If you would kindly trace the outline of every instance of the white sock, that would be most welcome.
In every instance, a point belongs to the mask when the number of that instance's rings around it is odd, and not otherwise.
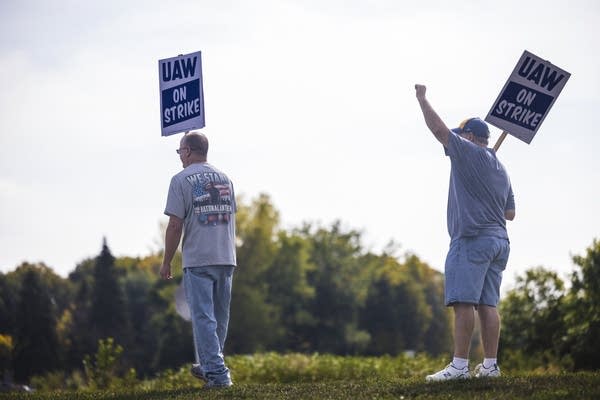
[[[497,358],[484,358],[483,363],[482,363],[484,368],[488,369],[493,367],[497,362]]]
[[[453,359],[452,363],[455,368],[459,369],[463,369],[466,367],[468,367],[468,359],[453,357]]]

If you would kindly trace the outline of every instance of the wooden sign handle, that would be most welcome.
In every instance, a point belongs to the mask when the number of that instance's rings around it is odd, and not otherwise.
[[[502,143],[508,134],[508,132],[504,131],[503,131],[499,138],[494,146],[494,151],[498,151],[499,148]]]

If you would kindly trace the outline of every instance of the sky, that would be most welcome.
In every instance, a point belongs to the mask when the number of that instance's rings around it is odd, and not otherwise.
[[[10,271],[23,262],[44,262],[64,277],[81,261],[99,254],[104,236],[115,256],[145,256],[158,249],[161,239],[160,229],[170,177],[182,168],[175,152],[182,134],[161,138],[160,121],[158,59],[202,51],[206,127],[202,131],[210,140],[209,162],[227,173],[246,202],[265,192],[281,215],[281,229],[294,229],[305,221],[326,226],[339,219],[345,228],[362,231],[365,248],[379,253],[391,239],[400,245],[400,252],[411,252],[442,272],[449,241],[445,220],[450,161],[426,127],[415,96],[414,83],[426,84],[429,101],[450,128],[469,116],[485,117],[525,49],[573,74],[530,145],[509,135],[497,154],[507,169],[514,188],[517,216],[508,226],[512,249],[503,288],[512,286],[517,275],[532,267],[543,266],[567,278],[573,269],[572,256],[582,254],[600,234],[600,140],[600,3],[593,1],[528,1],[481,2],[472,0],[400,2],[396,0],[119,1],[85,2],[73,0],[2,0],[0,8],[0,272]],[[492,126],[492,145],[502,131]]]

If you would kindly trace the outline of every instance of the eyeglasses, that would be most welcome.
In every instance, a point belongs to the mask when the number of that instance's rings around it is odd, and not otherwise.
[[[185,149],[190,149],[188,150],[193,151],[197,150],[197,148],[186,146],[184,147],[182,147],[178,149],[176,149],[176,153],[179,154],[181,154],[181,151]]]

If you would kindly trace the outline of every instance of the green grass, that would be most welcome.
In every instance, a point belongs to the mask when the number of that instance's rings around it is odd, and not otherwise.
[[[16,393],[0,395],[0,399],[75,399],[79,400],[126,399],[155,399],[166,400],[211,399],[394,399],[408,400],[413,399],[431,400],[452,399],[516,399],[541,400],[600,399],[600,372],[565,373],[553,365],[540,366],[526,373],[519,370],[509,370],[508,363],[503,366],[503,377],[496,379],[475,379],[455,382],[425,383],[424,376],[442,367],[448,361],[444,358],[433,359],[423,355],[388,357],[344,357],[328,355],[279,354],[268,353],[255,355],[227,357],[227,362],[231,370],[235,384],[232,388],[216,390],[203,390],[201,382],[189,374],[188,365],[176,370],[166,370],[149,380],[140,380],[130,377],[112,378],[109,390],[95,390],[90,383],[79,376],[80,390],[55,390],[64,386],[65,380],[78,381],[55,373],[36,380],[39,390],[32,394]]]
[[[127,391],[126,389],[113,391],[78,392],[0,395],[0,399],[55,399],[100,400],[117,399],[138,400],[239,399],[394,399],[407,400],[411,399],[428,400],[455,399],[523,399],[533,400],[568,399],[600,399],[600,372],[588,373],[503,377],[498,379],[476,380],[427,384],[421,379],[387,379],[349,380],[322,382],[278,383],[250,383],[238,384],[231,388],[210,391],[196,388],[184,388],[168,390],[145,390]]]

